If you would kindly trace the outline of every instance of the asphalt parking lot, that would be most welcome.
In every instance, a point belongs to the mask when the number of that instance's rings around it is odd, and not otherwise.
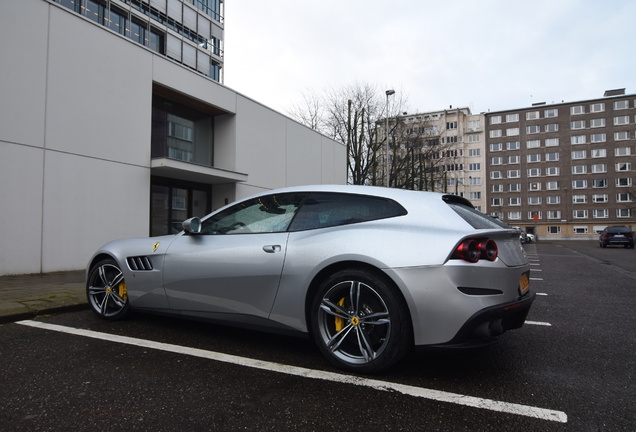
[[[636,431],[635,344],[633,332],[636,323],[632,304],[636,298],[636,250],[600,247],[594,242],[542,242],[525,246],[532,264],[531,287],[538,295],[524,328],[505,334],[497,344],[477,350],[420,350],[386,373],[372,376],[353,376],[332,368],[308,340],[148,315],[136,315],[125,321],[112,323],[98,320],[87,310],[44,316],[0,326],[0,399],[0,422],[5,430],[291,430],[320,431],[330,429],[362,430],[517,431]]]

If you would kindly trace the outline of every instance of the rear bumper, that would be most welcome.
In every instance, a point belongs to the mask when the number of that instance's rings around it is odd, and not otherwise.
[[[441,344],[437,344],[434,346],[453,346],[457,347],[485,345],[491,342],[496,337],[509,330],[517,329],[522,327],[525,321],[531,306],[537,296],[533,293],[528,293],[521,298],[513,302],[498,305],[480,310],[467,320],[451,341]]]

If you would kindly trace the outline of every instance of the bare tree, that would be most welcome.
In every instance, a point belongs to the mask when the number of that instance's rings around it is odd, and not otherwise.
[[[384,153],[380,152],[386,140],[386,134],[377,135],[385,130],[378,127],[378,121],[387,117],[387,103],[384,92],[379,91],[376,86],[368,84],[355,84],[345,87],[332,89],[320,97],[314,94],[305,94],[301,105],[296,105],[290,110],[290,114],[293,118],[309,127],[322,133],[346,145],[348,158],[348,182],[352,184],[369,184],[373,185],[384,184],[381,174],[384,164],[380,158]],[[397,113],[402,107],[406,98],[402,97],[396,100],[391,99],[390,109]]]

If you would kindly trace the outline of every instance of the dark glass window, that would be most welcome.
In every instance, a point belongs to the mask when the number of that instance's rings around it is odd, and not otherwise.
[[[106,24],[105,17],[106,7],[100,2],[90,0],[86,0],[84,4],[84,15],[97,23],[104,25]]]
[[[164,35],[161,31],[151,28],[149,36],[149,45],[148,43],[149,48],[156,52],[161,54],[165,54],[165,46],[164,39],[165,41]]]
[[[312,193],[304,202],[298,214],[290,226],[290,231],[296,231],[344,225],[406,215],[406,210],[397,202],[384,198],[360,195],[333,193]]]
[[[264,233],[285,232],[303,200],[306,194],[296,193],[264,196],[239,203],[211,217],[203,222],[201,233],[210,235],[229,234],[241,234]]]
[[[142,45],[148,45],[148,41],[146,35],[147,30],[146,28],[146,24],[140,22],[136,20],[132,20],[130,27],[130,30],[127,36],[132,40]]]
[[[150,235],[154,236],[178,233],[182,230],[182,222],[186,219],[193,216],[202,217],[210,212],[211,194],[209,185],[171,180],[157,177],[152,177]]]

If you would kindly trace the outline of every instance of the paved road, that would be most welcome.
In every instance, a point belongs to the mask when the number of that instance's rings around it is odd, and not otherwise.
[[[589,242],[563,242],[525,246],[532,261],[532,287],[539,295],[529,317],[529,322],[523,329],[506,334],[497,344],[481,350],[428,350],[417,352],[386,373],[370,377],[352,377],[330,367],[310,341],[163,317],[136,315],[126,321],[112,323],[98,320],[88,311],[41,317],[37,320],[0,326],[0,429],[13,431],[50,430],[189,430],[312,431],[335,430],[362,431],[390,430],[401,431],[636,431],[635,344],[633,330],[636,326],[632,305],[636,299],[636,253],[626,249],[601,249]],[[57,325],[53,330],[32,325]]]

